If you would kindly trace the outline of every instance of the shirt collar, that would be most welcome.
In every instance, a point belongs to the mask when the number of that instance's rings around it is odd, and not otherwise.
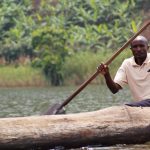
[[[147,56],[144,62],[142,63],[145,64],[150,63],[150,53],[147,53]],[[131,57],[131,62],[133,66],[138,66],[140,65],[136,64],[134,57]]]

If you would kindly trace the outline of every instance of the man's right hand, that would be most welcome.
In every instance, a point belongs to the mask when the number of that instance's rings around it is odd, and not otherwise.
[[[102,63],[97,67],[97,71],[103,75],[105,75],[109,73],[109,69],[108,66]]]

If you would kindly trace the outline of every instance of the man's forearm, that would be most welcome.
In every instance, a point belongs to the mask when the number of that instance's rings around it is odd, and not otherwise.
[[[112,79],[109,73],[108,71],[108,73],[104,75],[106,83],[108,87],[113,94],[117,93],[119,91],[119,87]]]
[[[117,93],[119,90],[120,88],[121,90],[121,87],[113,81],[110,75],[108,66],[103,64],[102,62],[98,67],[97,69],[104,77],[107,85],[110,90],[113,94]]]

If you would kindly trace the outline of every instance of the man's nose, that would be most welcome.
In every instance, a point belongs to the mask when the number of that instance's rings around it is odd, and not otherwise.
[[[141,50],[141,46],[137,46],[136,50],[137,48],[137,51],[139,51]]]

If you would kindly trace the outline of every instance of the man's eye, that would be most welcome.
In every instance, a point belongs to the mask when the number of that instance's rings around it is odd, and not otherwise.
[[[143,48],[145,46],[143,45],[135,45],[131,47],[134,48],[139,48],[137,47]]]

